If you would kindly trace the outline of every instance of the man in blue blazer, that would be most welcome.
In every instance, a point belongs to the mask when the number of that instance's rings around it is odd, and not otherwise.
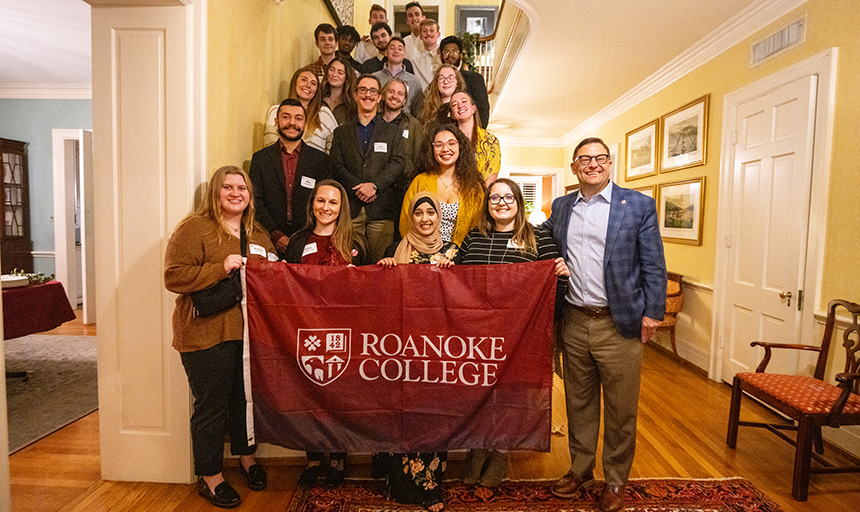
[[[634,457],[643,345],[648,342],[664,316],[667,280],[663,249],[654,199],[611,183],[609,173],[611,163],[608,146],[599,138],[586,138],[575,148],[571,168],[581,184],[578,192],[558,198],[553,202],[551,216],[542,226],[551,232],[570,271],[570,283],[565,306],[563,343],[565,390],[569,429],[570,471],[555,484],[551,491],[557,496],[569,499],[594,482],[602,392],[604,404],[604,440],[602,462],[606,484],[600,498],[600,511],[611,512],[623,509],[625,487]]]

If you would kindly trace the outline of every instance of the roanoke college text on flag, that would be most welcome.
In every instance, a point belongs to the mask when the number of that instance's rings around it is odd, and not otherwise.
[[[481,447],[549,451],[552,375],[551,338],[556,279],[553,260],[519,264],[439,268],[432,265],[400,265],[394,268],[370,267],[335,268],[248,260],[246,272],[250,367],[256,441],[302,450],[326,452],[412,452]]]

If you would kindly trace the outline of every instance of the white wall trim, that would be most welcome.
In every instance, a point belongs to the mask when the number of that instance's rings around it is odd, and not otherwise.
[[[706,293],[713,294],[714,290],[713,286],[703,284],[688,280],[688,279],[684,278],[683,283],[684,287],[701,291]]]
[[[0,99],[83,99],[92,100],[92,84],[23,84],[0,84]]]
[[[730,229],[731,196],[731,177],[734,155],[734,145],[730,143],[736,120],[737,105],[804,77],[818,75],[818,84],[812,166],[806,260],[806,274],[804,284],[806,306],[801,319],[801,340],[814,338],[814,310],[821,302],[821,277],[823,273],[825,237],[827,230],[827,210],[835,112],[838,48],[834,47],[820,53],[728,94],[724,98],[721,140],[720,173],[716,240],[724,240]],[[728,251],[718,243],[714,281],[715,294],[711,343],[712,358],[709,378],[720,381],[724,334],[722,321],[726,308],[725,284],[727,279]]]
[[[55,252],[53,251],[31,251],[31,256],[35,258],[40,258],[51,259],[55,258]]]
[[[688,74],[751,36],[766,26],[807,2],[807,0],[761,0],[749,6],[668,63],[656,72],[619,98],[566,134],[561,139],[563,146],[574,144],[583,138],[592,135],[595,130]]]

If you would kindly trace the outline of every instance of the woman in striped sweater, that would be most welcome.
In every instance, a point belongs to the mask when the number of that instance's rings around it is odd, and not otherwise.
[[[458,265],[473,265],[521,263],[552,259],[556,261],[556,273],[559,277],[557,297],[563,297],[569,271],[559,254],[555,243],[549,234],[534,228],[526,221],[526,211],[523,195],[518,185],[510,179],[502,178],[492,183],[486,192],[478,227],[468,233],[455,260]],[[502,450],[474,449],[469,452],[463,482],[467,484],[477,483],[486,487],[493,487],[501,483],[506,473],[509,460],[509,452]]]

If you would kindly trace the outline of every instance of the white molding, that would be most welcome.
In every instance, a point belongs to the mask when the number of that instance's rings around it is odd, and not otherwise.
[[[713,295],[714,291],[713,286],[702,284],[697,282],[691,281],[685,278],[684,277],[683,283],[684,287],[707,293]]]
[[[53,251],[31,251],[31,256],[34,258],[38,258],[51,259],[55,258],[55,252]]]
[[[83,99],[92,100],[92,84],[22,84],[0,84],[0,99]]]
[[[744,41],[766,26],[807,2],[809,0],[761,0],[746,8],[672,60],[632,89],[566,134],[561,139],[564,146],[572,145],[585,137],[592,135],[595,130],[723,53]]]

